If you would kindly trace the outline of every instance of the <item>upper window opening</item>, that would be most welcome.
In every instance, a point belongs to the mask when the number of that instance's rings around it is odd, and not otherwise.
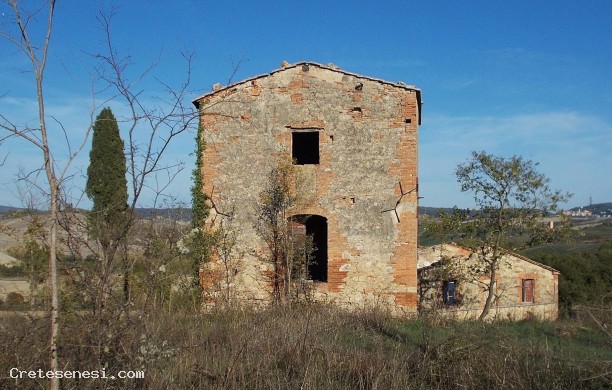
[[[319,164],[320,159],[319,152],[319,131],[294,131],[292,134],[292,158],[295,165]]]

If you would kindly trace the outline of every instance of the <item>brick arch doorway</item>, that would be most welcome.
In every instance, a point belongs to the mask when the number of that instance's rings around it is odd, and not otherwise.
[[[327,218],[314,214],[299,214],[288,218],[292,223],[292,235],[296,236],[300,235],[311,236],[315,249],[312,254],[312,259],[307,268],[309,279],[320,282],[327,282],[328,274],[328,233]]]

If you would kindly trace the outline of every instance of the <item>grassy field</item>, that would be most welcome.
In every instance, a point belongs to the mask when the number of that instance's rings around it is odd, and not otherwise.
[[[375,310],[349,313],[327,306],[301,306],[290,308],[278,308],[257,312],[222,310],[207,314],[157,312],[148,314],[128,328],[114,347],[104,355],[107,374],[123,370],[145,370],[145,378],[128,380],[64,380],[64,388],[231,389],[419,389],[499,388],[510,389],[603,389],[611,386],[612,350],[609,336],[587,322],[506,322],[494,323],[439,321],[432,319],[395,319]],[[16,366],[23,370],[44,369],[45,320],[16,316],[3,320],[0,336],[4,351],[0,360],[0,387],[4,389],[31,389],[45,387],[45,380],[6,378],[10,368]],[[61,346],[62,366],[72,370],[91,370],[99,367],[98,354],[83,329],[79,332],[64,333]],[[67,329],[79,329],[76,317]]]

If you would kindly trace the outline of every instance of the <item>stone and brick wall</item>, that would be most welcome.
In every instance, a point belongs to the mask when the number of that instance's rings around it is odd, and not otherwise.
[[[418,200],[417,155],[417,131],[420,120],[420,91],[416,88],[361,76],[318,64],[300,63],[220,89],[197,99],[194,103],[199,107],[206,150],[203,157],[204,192],[211,196],[219,212],[235,215],[232,222],[238,233],[236,252],[240,254],[231,282],[233,291],[242,300],[266,303],[271,297],[265,274],[271,270],[264,260],[266,247],[254,230],[256,206],[270,171],[278,159],[292,156],[292,131],[316,131],[319,135],[319,164],[295,165],[301,181],[297,189],[302,202],[291,211],[293,215],[304,214],[320,215],[327,219],[328,278],[326,283],[316,283],[316,298],[349,306],[380,304],[402,311],[415,311],[417,303],[417,204]],[[212,275],[221,267],[212,263],[203,272]],[[213,211],[209,223],[218,223],[222,217]]]

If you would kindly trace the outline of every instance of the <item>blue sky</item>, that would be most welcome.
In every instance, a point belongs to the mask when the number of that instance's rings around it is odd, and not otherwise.
[[[227,83],[236,64],[241,64],[233,78],[234,82],[279,68],[281,61],[333,63],[345,70],[387,80],[415,85],[422,90],[424,104],[419,146],[419,167],[421,206],[471,206],[471,195],[461,193],[453,172],[458,163],[464,162],[475,149],[505,156],[520,155],[540,163],[540,171],[550,176],[552,186],[575,194],[566,207],[612,201],[612,1],[379,1],[193,1],[58,1],[54,32],[46,78],[47,112],[62,122],[73,142],[80,139],[88,123],[87,111],[93,101],[88,82],[94,60],[87,54],[102,51],[103,35],[95,20],[98,9],[117,6],[112,33],[121,55],[130,54],[137,69],[143,69],[159,57],[157,67],[139,86],[149,97],[160,92],[155,77],[171,84],[180,82],[185,74],[180,49],[196,51],[191,99],[210,90],[213,83]],[[25,58],[4,41],[0,41],[0,112],[17,122],[37,123],[32,83]],[[18,168],[28,172],[41,164],[36,153],[22,142],[10,141],[0,144],[0,156],[8,156],[0,174],[0,204],[20,206],[23,198],[14,179]],[[187,165],[168,189],[177,199],[189,203],[190,173],[194,163],[194,133],[188,133],[179,138],[167,155],[169,162],[183,161]],[[82,186],[88,155],[86,150],[75,163],[75,187]],[[1,4],[0,29],[10,28],[10,10]],[[80,198],[78,190],[71,191],[74,202],[87,208],[87,201]],[[152,205],[151,195],[143,196],[141,206]],[[62,160],[62,140],[57,138],[58,160]],[[110,103],[115,113],[123,109],[119,103]]]

